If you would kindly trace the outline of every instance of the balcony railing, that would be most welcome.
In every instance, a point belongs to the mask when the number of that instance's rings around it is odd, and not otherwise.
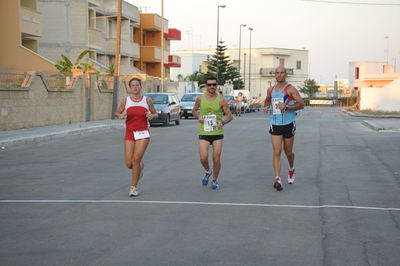
[[[144,62],[151,62],[156,63],[161,62],[161,51],[160,47],[152,46],[141,47],[141,58],[142,58]]]
[[[102,31],[97,29],[91,28],[89,28],[89,45],[91,48],[100,49],[101,47],[101,35]]]
[[[259,72],[261,76],[274,76],[275,74],[275,68],[260,68],[260,72]],[[286,68],[287,74],[290,75],[294,75],[294,69],[292,68]]]
[[[42,37],[42,14],[39,12],[24,7],[20,7],[21,16],[21,20],[20,25],[21,34],[26,37]]]
[[[140,57],[140,52],[139,45],[136,43],[131,42],[126,40],[121,40],[121,47],[120,51],[121,55],[138,58]],[[107,38],[106,41],[106,47],[105,49],[107,53],[111,53],[115,54],[116,43],[116,39],[114,38]]]

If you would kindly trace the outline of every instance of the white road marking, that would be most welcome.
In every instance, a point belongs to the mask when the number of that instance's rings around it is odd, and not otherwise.
[[[141,203],[152,204],[173,204],[196,205],[206,205],[229,206],[238,206],[261,207],[268,207],[291,208],[295,208],[318,209],[327,209],[331,208],[342,209],[360,209],[369,210],[392,211],[400,211],[400,208],[386,207],[379,207],[357,206],[328,205],[315,206],[301,205],[290,205],[268,204],[239,203],[208,202],[191,202],[169,201],[148,201],[126,200],[0,200],[0,203],[132,203],[137,204]]]

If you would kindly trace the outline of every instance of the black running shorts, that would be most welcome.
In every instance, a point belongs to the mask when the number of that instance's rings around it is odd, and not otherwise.
[[[279,126],[275,125],[271,125],[270,128],[269,133],[272,135],[281,135],[285,138],[290,138],[294,136],[296,131],[296,126],[295,122],[293,122],[287,125]]]

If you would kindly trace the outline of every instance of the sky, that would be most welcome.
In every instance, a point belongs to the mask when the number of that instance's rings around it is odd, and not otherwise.
[[[127,0],[127,2],[139,7],[143,13],[154,13],[162,15],[162,2],[164,2],[164,18],[168,20],[168,27],[180,30],[182,35],[180,41],[171,41],[171,54],[179,50],[215,49],[217,41],[217,26],[219,10],[219,36],[228,49],[239,48],[240,24],[247,24],[241,31],[241,48],[247,48],[256,48],[275,47],[279,48],[300,49],[304,48],[309,51],[309,76],[317,82],[332,85],[336,77],[340,79],[349,79],[349,62],[362,61],[372,61],[387,62],[391,65],[396,65],[396,71],[400,73],[400,0],[333,0],[329,1],[319,0],[182,0]],[[218,8],[218,5],[226,5],[226,8]],[[254,28],[250,36],[249,27]]]

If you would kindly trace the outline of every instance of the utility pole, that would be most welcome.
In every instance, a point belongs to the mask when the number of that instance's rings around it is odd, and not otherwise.
[[[120,64],[120,57],[121,35],[121,24],[122,4],[122,0],[118,0],[118,10],[117,19],[116,40],[116,49],[114,67],[114,82],[113,95],[112,110],[111,119],[116,119],[115,116],[115,112],[117,111],[118,107],[119,86]]]

